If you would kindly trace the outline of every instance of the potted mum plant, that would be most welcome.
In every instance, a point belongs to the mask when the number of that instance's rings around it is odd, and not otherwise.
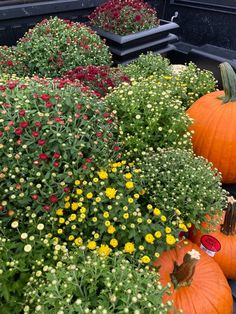
[[[96,8],[89,17],[91,26],[101,37],[106,39],[106,43],[108,44],[113,55],[114,61],[117,63],[126,63],[138,56],[141,52],[152,51],[163,53],[169,51],[172,47],[169,43],[177,40],[177,36],[169,32],[179,27],[176,23],[163,20],[160,20],[157,16],[156,10],[142,0],[110,0]]]

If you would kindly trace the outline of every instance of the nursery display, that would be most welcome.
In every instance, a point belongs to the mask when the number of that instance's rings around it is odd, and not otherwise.
[[[176,23],[158,19],[157,12],[142,0],[110,0],[99,6],[95,10],[89,17],[90,19],[90,23],[95,31],[103,38],[105,38],[111,52],[112,52],[115,63],[125,63],[129,62],[139,55],[140,53],[149,51],[162,52],[166,52],[174,48],[169,43],[177,40],[179,38],[170,32],[177,29],[179,27]]]
[[[188,314],[232,314],[232,295],[226,277],[236,279],[235,250],[236,202],[222,187],[222,182],[234,182],[236,175],[232,169],[235,162],[233,134],[236,77],[227,63],[221,65],[225,91],[216,91],[216,81],[209,71],[201,70],[193,63],[183,66],[181,71],[174,71],[170,61],[152,52],[140,56],[128,65],[111,66],[111,55],[104,41],[88,26],[54,17],[42,21],[26,32],[15,47],[0,46],[0,287],[0,312],[4,314],[90,314],[110,314],[114,313],[153,314],[181,313]],[[158,43],[166,46],[169,29],[177,24],[159,20],[155,11],[142,0],[109,0],[94,11],[90,17],[94,28],[101,27],[111,41],[119,37],[118,44],[125,45],[120,56],[129,58]],[[220,251],[210,258],[199,245],[204,233],[215,236]],[[195,139],[198,147],[205,146],[209,158],[196,149]],[[197,244],[185,240],[190,236]],[[216,154],[216,159],[211,160],[211,153]],[[230,121],[226,112],[232,113]]]
[[[230,288],[220,268],[215,261],[196,245],[189,241],[185,241],[177,246],[173,249],[163,253],[161,257],[154,263],[154,266],[159,267],[161,285],[165,285],[170,282],[171,284],[171,293],[164,296],[164,302],[171,300],[176,308],[187,314],[199,314],[203,313],[212,314],[232,314],[233,310],[233,302]],[[171,313],[175,313],[173,310]]]
[[[220,222],[217,226],[217,230],[210,232],[210,235],[217,239],[221,243],[221,248],[219,252],[214,256],[214,259],[219,265],[227,278],[236,279],[236,253],[235,249],[236,233],[236,201],[233,197],[229,197],[228,200],[229,201],[228,206],[224,212],[219,215]],[[201,246],[201,238],[204,234],[198,230],[194,229],[191,234],[191,240]],[[208,216],[206,218],[205,225],[211,226],[211,221]]]
[[[235,108],[236,97],[236,92],[235,88],[236,84],[236,75],[229,63],[222,63],[220,66],[224,91],[218,91],[205,95],[198,100],[188,109],[187,113],[194,121],[190,129],[194,131],[192,140],[195,153],[204,157],[211,161],[216,168],[222,173],[222,183],[236,183],[236,167],[232,166],[236,163],[235,119],[236,107]]]

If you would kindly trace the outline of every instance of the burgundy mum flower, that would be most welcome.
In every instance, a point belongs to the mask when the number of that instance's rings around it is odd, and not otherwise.
[[[39,154],[39,159],[43,160],[47,160],[48,159],[48,155],[44,153],[40,153],[42,154]]]

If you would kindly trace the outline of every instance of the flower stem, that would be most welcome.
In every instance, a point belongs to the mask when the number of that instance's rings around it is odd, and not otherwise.
[[[171,275],[171,279],[175,289],[184,286],[188,286],[191,284],[192,280],[195,270],[196,265],[200,258],[200,253],[197,251],[193,249],[192,251],[186,253],[184,257],[183,262],[180,266],[176,264],[178,263],[174,262],[174,269]]]
[[[220,68],[223,86],[224,92],[225,92],[225,96],[219,98],[223,100],[223,103],[234,102],[236,101],[236,75],[233,69],[229,63],[225,62],[220,64]]]
[[[233,197],[229,197],[228,200],[228,206],[226,210],[224,221],[224,222],[221,226],[221,232],[227,235],[232,235],[236,234],[236,201]]]

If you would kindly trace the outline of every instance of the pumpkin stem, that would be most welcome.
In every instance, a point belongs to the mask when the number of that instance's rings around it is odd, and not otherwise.
[[[229,63],[225,62],[220,64],[220,68],[223,86],[224,92],[225,92],[225,96],[219,98],[222,99],[224,104],[225,103],[236,101],[236,75],[232,67]]]
[[[232,235],[236,234],[236,201],[232,196],[228,198],[228,207],[227,207],[225,215],[224,222],[221,226],[221,232],[227,235]]]
[[[200,258],[200,253],[197,251],[193,249],[193,250],[186,253],[184,257],[183,262],[180,266],[176,264],[178,263],[174,262],[174,269],[171,275],[171,279],[175,289],[176,288],[190,285],[194,274],[196,265]]]

